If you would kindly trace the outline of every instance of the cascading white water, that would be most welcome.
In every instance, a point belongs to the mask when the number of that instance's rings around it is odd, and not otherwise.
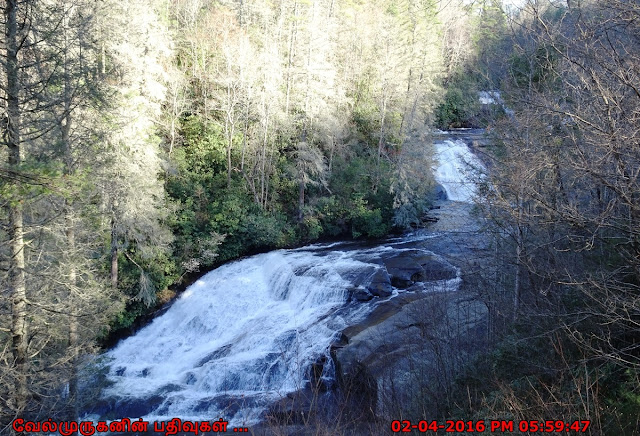
[[[514,111],[506,106],[505,102],[502,98],[500,91],[492,91],[478,91],[478,99],[481,105],[499,105],[504,111],[508,115],[512,117],[514,115]]]
[[[210,419],[231,414],[223,409],[231,402],[239,406],[230,423],[253,423],[266,404],[304,387],[309,377],[309,367],[324,355],[328,357],[329,347],[339,331],[362,318],[370,309],[369,305],[361,305],[348,311],[340,311],[347,301],[351,282],[344,277],[372,274],[379,266],[353,259],[355,252],[327,251],[308,249],[271,252],[225,265],[207,274],[186,290],[169,310],[135,335],[123,341],[107,354],[110,370],[108,378],[114,384],[103,392],[103,396],[115,402],[114,408],[126,412],[132,410],[143,411],[147,420],[159,421],[179,417],[186,419]]]
[[[150,421],[167,421],[175,417],[193,420],[229,419],[230,425],[249,425],[257,422],[262,411],[271,403],[309,384],[311,365],[323,358],[325,363],[322,377],[331,378],[334,374],[328,349],[343,329],[361,320],[373,309],[376,300],[369,302],[348,301],[351,288],[366,285],[382,266],[380,260],[396,253],[421,251],[432,256],[427,250],[394,248],[391,244],[365,249],[315,246],[294,250],[279,250],[227,264],[205,275],[185,291],[169,310],[135,335],[124,340],[106,355],[111,385],[102,392],[104,401],[111,404],[110,411],[134,418],[141,416]],[[433,282],[430,291],[458,289],[459,277]]]
[[[225,418],[234,426],[255,424],[269,405],[308,385],[312,376],[310,369],[315,362],[324,361],[322,377],[329,385],[334,374],[329,350],[343,329],[362,320],[374,307],[379,298],[368,301],[350,301],[354,287],[366,286],[391,255],[405,251],[419,252],[445,260],[427,250],[401,248],[410,238],[393,239],[378,247],[365,249],[339,244],[306,247],[295,250],[279,250],[230,263],[205,275],[187,289],[165,313],[135,335],[124,340],[105,355],[110,385],[102,391],[102,411],[87,412],[101,416],[143,418],[149,421],[167,421],[175,417],[198,421]],[[436,178],[445,188],[452,201],[469,201],[475,191],[465,172],[466,162],[477,162],[463,141],[446,141],[436,144],[439,165],[436,170]],[[459,272],[455,278],[435,281],[422,289],[432,292],[457,289],[460,281]],[[422,240],[435,235],[421,235]]]
[[[479,102],[483,105],[496,104],[503,104],[502,100],[501,95],[499,91],[478,91],[478,98]]]
[[[476,170],[485,168],[479,160],[471,151],[464,141],[457,139],[438,142],[434,143],[436,164],[434,168],[434,175],[436,180],[445,190],[449,200],[461,202],[471,202],[476,194],[476,184],[474,180],[476,176]]]

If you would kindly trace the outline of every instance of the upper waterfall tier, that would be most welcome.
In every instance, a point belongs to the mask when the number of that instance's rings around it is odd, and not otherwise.
[[[438,164],[434,166],[434,174],[436,181],[445,189],[448,200],[462,202],[472,202],[476,194],[476,182],[478,175],[478,169],[483,169],[484,167],[477,157],[473,154],[465,142],[459,139],[437,142],[434,144],[435,152],[435,158]]]

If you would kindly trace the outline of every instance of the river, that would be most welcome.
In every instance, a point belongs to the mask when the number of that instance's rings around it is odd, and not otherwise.
[[[435,138],[436,161],[435,176],[450,199],[441,199],[433,212],[440,220],[427,228],[373,244],[354,242],[319,244],[291,250],[278,250],[229,263],[204,275],[185,291],[166,312],[136,334],[122,341],[103,356],[107,384],[89,415],[98,419],[143,418],[148,421],[167,421],[176,417],[198,421],[222,418],[229,421],[231,427],[256,425],[279,403],[312,386],[321,386],[326,395],[340,389],[341,375],[336,367],[346,375],[351,360],[360,362],[362,349],[353,344],[372,343],[371,332],[410,303],[432,294],[451,294],[459,291],[462,281],[459,258],[470,249],[461,247],[453,234],[477,230],[477,219],[471,215],[473,197],[476,193],[468,167],[482,166],[466,144],[472,132],[444,132]]]

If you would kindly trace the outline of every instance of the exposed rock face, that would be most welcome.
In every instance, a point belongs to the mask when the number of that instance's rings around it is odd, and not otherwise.
[[[396,287],[404,290],[416,282],[422,282],[453,279],[457,276],[457,269],[440,257],[432,253],[421,250],[407,250],[396,254],[391,257],[382,259],[387,271],[392,278],[392,284]]]
[[[423,271],[419,263],[415,261],[412,257],[403,256],[399,256],[383,260],[387,270],[392,278],[392,285],[401,289],[405,289],[416,281],[420,281]]]
[[[445,385],[452,380],[456,372],[465,360],[486,337],[487,307],[475,297],[465,292],[421,293],[406,292],[382,304],[362,323],[345,329],[343,343],[334,346],[332,354],[341,387],[355,397],[367,400],[368,404],[358,406],[375,411],[378,417],[400,416],[399,412],[406,414],[425,400],[414,396],[429,384],[434,397],[445,392]]]
[[[343,330],[331,349],[331,361],[314,364],[310,370],[310,386],[282,400],[268,414],[274,422],[303,424],[314,420],[314,413],[323,413],[325,422],[331,422],[333,416],[349,420],[357,427],[376,420],[385,422],[402,417],[424,417],[425,413],[437,416],[439,404],[444,404],[452,388],[452,382],[468,359],[486,344],[488,332],[488,309],[477,294],[466,289],[470,273],[488,253],[488,244],[479,231],[478,217],[472,216],[472,205],[445,201],[433,211],[441,220],[429,225],[429,231],[447,235],[418,242],[408,239],[406,243],[396,244],[392,250],[379,252],[373,260],[368,250],[363,251],[362,260],[376,265],[347,278],[353,285],[350,304],[377,304],[374,310],[362,321]],[[336,379],[329,387],[319,376],[321,365],[334,365]],[[434,253],[446,253],[446,257]]]
[[[435,282],[445,280],[456,279],[459,270],[441,257],[429,251],[417,249],[392,250],[387,254],[380,255],[376,260],[367,256],[367,261],[380,264],[378,268],[373,267],[348,278],[354,286],[351,290],[352,299],[363,302],[371,300],[375,297],[384,298],[391,296],[394,288],[401,289],[407,289],[418,283]],[[412,290],[419,290],[415,286]]]
[[[357,300],[355,301],[363,302],[370,301],[375,296],[369,292],[368,289],[367,289],[363,287],[359,286],[350,290],[351,294],[351,298]]]
[[[442,201],[447,200],[447,196],[446,191],[442,185],[438,184],[436,184],[433,195],[435,200],[440,200]]]
[[[393,288],[406,289],[417,282],[431,282],[456,278],[459,270],[441,257],[430,251],[419,249],[398,249],[382,254],[376,259],[367,258],[368,262],[378,263],[381,267],[368,274],[359,276],[354,282],[354,277],[349,277],[356,286],[364,285],[371,295],[381,297],[391,296]]]

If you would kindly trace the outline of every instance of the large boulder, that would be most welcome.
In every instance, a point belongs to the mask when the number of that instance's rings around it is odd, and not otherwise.
[[[441,257],[431,252],[424,250],[402,250],[394,253],[390,256],[382,258],[381,260],[391,278],[391,284],[397,288],[402,289],[406,289],[416,282],[426,282],[453,279],[457,277],[459,271],[454,266]]]
[[[355,256],[356,260],[361,260],[369,266],[343,273],[343,277],[351,282],[354,287],[364,286],[371,295],[384,298],[391,295],[394,287],[398,289],[406,289],[417,282],[432,282],[453,279],[458,276],[458,269],[442,257],[428,250],[420,249],[394,249],[387,252],[382,252],[372,255],[364,252],[360,257]]]
[[[442,185],[438,184],[436,184],[434,189],[433,190],[433,196],[435,200],[447,200],[447,195],[446,191]]]
[[[419,279],[422,274],[422,267],[410,256],[399,255],[389,258],[383,260],[385,266],[388,273],[391,277],[391,282],[393,286],[401,289],[405,289]]]
[[[350,289],[350,293],[351,299],[355,299],[356,301],[363,302],[369,301],[374,298],[374,295],[370,293],[367,289],[361,286],[359,286],[354,288]]]
[[[387,297],[391,295],[393,290],[392,282],[391,278],[386,269],[380,268],[375,271],[372,276],[366,288],[372,295],[379,297]]]

